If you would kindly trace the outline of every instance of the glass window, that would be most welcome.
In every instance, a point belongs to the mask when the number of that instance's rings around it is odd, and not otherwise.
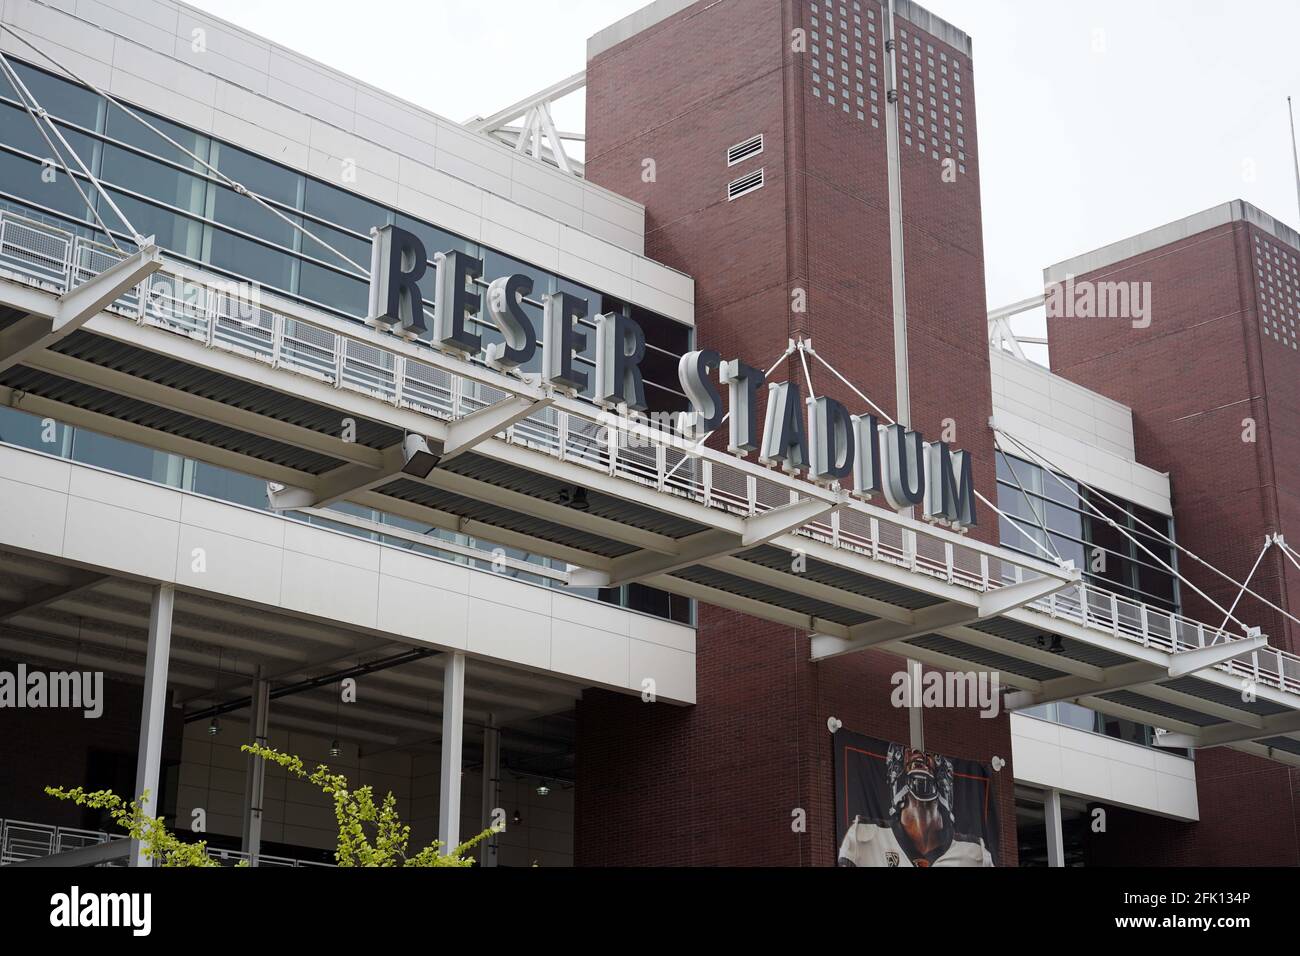
[[[71,430],[65,425],[5,407],[0,406],[0,442],[60,456],[66,455],[70,446]]]
[[[1058,723],[1087,731],[1096,731],[1097,717],[1096,712],[1073,703],[1063,701],[1057,703],[1056,719]]]
[[[206,173],[202,165],[139,121],[116,106],[109,103],[106,130],[109,137],[201,173]],[[209,148],[209,137],[132,106],[132,111],[204,161],[208,160]]]
[[[367,271],[369,271],[371,261],[372,243],[369,238],[359,239],[353,235],[314,222],[310,220],[304,220],[304,226],[308,231]],[[356,273],[356,268],[322,244],[304,236],[300,240],[302,254],[340,268],[352,273]],[[430,299],[432,299],[432,287],[430,287]]]
[[[204,210],[205,192],[207,184],[205,180],[113,145],[105,145],[100,176],[101,180],[189,212],[202,214]]]
[[[223,142],[213,141],[211,162],[225,175],[261,196],[294,208],[301,208],[303,177],[288,169],[262,159]]]
[[[89,210],[69,177],[60,170],[50,182],[44,174],[45,170],[40,163],[0,151],[0,189],[15,196],[68,215],[75,220],[84,221],[89,218]],[[83,180],[82,186],[88,197],[93,188]]]
[[[266,481],[199,461],[195,461],[193,468],[193,492],[230,502],[263,509],[267,509]]]
[[[387,224],[392,219],[388,209],[352,193],[325,184],[315,179],[306,179],[303,209],[307,212],[327,221],[367,236],[371,228]]]
[[[369,307],[369,287],[366,280],[353,278],[339,272],[302,260],[300,267],[299,295],[327,307],[361,319],[366,318]]]
[[[51,115],[87,129],[95,130],[100,129],[100,116],[104,101],[93,92],[23,63],[13,62],[15,70],[30,93]],[[14,95],[11,90],[8,95]]]
[[[74,460],[122,474],[162,483],[178,485],[180,458],[150,448],[77,428],[73,439],[72,456]]]
[[[293,256],[222,230],[209,227],[207,231],[207,253],[204,258],[214,267],[244,278],[287,292],[292,292],[298,262]]]
[[[115,190],[109,190],[114,201],[135,228],[144,236],[153,235],[161,246],[171,252],[198,261],[202,250],[203,224],[150,203],[127,196]],[[100,210],[105,222],[117,232],[121,233],[125,230],[105,203],[100,203]]]
[[[301,217],[291,213],[287,214],[289,223],[248,197],[239,194],[232,189],[212,184],[209,191],[208,216],[218,222],[290,250],[296,249],[297,232],[289,222],[301,223]]]
[[[64,159],[73,170],[80,168],[57,137],[46,127],[44,132],[58,149],[58,156],[55,155],[28,113],[21,108],[0,103],[0,142],[41,159],[52,159],[61,172]],[[59,130],[79,157],[93,170],[99,141],[59,123]]]
[[[481,254],[478,245],[458,236],[405,215],[398,213],[395,218],[395,224],[421,238],[430,261],[436,252],[462,251],[477,257]]]

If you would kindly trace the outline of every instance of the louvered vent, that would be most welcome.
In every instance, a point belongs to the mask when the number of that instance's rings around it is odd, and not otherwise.
[[[728,185],[727,194],[728,201],[733,200],[763,187],[764,183],[764,169],[760,169],[733,181]]]
[[[729,148],[727,155],[728,167],[733,166],[761,153],[764,147],[764,136],[760,134]]]

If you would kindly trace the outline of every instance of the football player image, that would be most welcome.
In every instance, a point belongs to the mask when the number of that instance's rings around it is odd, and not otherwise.
[[[957,833],[954,827],[953,796],[953,768],[949,758],[891,743],[887,752],[886,771],[890,802],[889,817],[887,823],[864,822],[861,816],[854,816],[838,852],[838,865],[853,867],[920,867],[943,866],[993,867],[992,857],[981,838]]]

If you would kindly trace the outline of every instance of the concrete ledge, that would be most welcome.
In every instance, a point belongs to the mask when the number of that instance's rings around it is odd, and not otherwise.
[[[1064,281],[1067,277],[1084,275],[1212,229],[1235,222],[1247,222],[1300,252],[1300,233],[1244,200],[1237,199],[1051,265],[1044,269],[1044,285]]]

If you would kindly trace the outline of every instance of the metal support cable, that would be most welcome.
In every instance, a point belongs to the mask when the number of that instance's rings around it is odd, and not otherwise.
[[[1272,538],[1266,536],[1264,544],[1250,572],[1246,578],[1242,588],[1238,593],[1229,610],[1229,616],[1231,616],[1231,612],[1235,610],[1251,580],[1258,569],[1263,558],[1268,549],[1273,542]],[[1221,632],[1226,628],[1227,620],[1225,619],[1224,625],[1220,629]]]
[[[765,377],[769,377],[782,362],[786,360],[795,347],[793,340],[791,340],[784,351],[766,372]],[[690,455],[684,455],[680,461],[665,475],[665,481],[671,478],[688,459]],[[713,433],[712,431],[701,437],[696,441],[694,451],[701,451]],[[720,425],[726,423],[730,416],[730,410],[721,419]]]
[[[369,278],[370,271],[292,219],[259,195],[231,178],[146,120],[133,110],[94,84],[87,81],[23,37],[8,25],[0,24],[0,29],[8,33],[80,84],[88,88],[153,132],[172,146],[188,156],[241,195],[246,196],[297,231],[331,252],[343,261],[357,269],[364,276]]]
[[[67,161],[50,138],[40,117],[44,114],[48,121],[48,114],[35,103],[40,115],[28,102],[29,92],[3,53],[0,53],[0,67],[13,85],[26,111],[53,155],[59,162],[90,213],[115,249],[119,252],[125,253],[111,231],[104,222],[78,181]]]
[[[1133,514],[1133,520],[1153,535],[1229,582],[1254,597],[1262,603],[1300,625],[1300,619],[1247,587],[1244,583],[1237,581],[1228,574],[1185,547],[1165,533],[1155,528]],[[996,429],[999,433],[1009,438],[1029,454],[1034,456],[1044,463],[1049,470],[1055,468],[1044,456],[1026,447],[1022,441],[1003,429]],[[1119,507],[1110,498],[1085,482],[1075,478],[1074,480],[1113,507]],[[1188,584],[1200,593],[1202,593],[1179,573],[1178,578]],[[1070,489],[1077,497],[1078,493]]]
[[[1058,550],[1053,543],[1051,534],[1044,519],[1039,513],[1031,497],[1021,482],[1014,468],[1009,467],[1016,484],[1039,527],[1044,533],[1047,542],[1059,562],[1063,561]],[[998,441],[995,432],[995,449],[999,452],[1005,454]],[[1009,519],[1013,525],[1018,525],[1014,520]]]
[[[895,419],[877,405],[859,389],[850,382],[816,351],[810,347],[808,351],[830,371],[838,379],[849,388],[873,410],[891,424],[896,424]]]
[[[808,390],[808,399],[815,401],[816,397],[810,374],[809,368],[806,356],[806,350],[804,341],[802,338],[798,341],[797,348],[799,356]]]
[[[1043,462],[1044,470],[1048,472],[1053,478],[1059,484],[1069,492],[1085,506],[1102,520],[1142,549],[1158,564],[1172,575],[1190,588],[1219,610],[1224,611],[1229,619],[1241,625],[1244,632],[1249,630],[1247,624],[1227,613],[1227,609],[1212,597],[1211,597],[1186,578],[1163,561],[1140,541],[1129,533],[1126,528],[1121,528],[1115,520],[1103,512],[1090,501],[1064,481],[1057,474],[1057,468],[1046,458],[1025,446],[1014,435],[1007,432],[1003,432],[998,429],[1002,435],[1008,438],[1021,448],[1024,453],[1036,458]],[[1098,490],[1078,479],[1073,479],[1098,497],[1117,510],[1119,506],[1112,501]]]

